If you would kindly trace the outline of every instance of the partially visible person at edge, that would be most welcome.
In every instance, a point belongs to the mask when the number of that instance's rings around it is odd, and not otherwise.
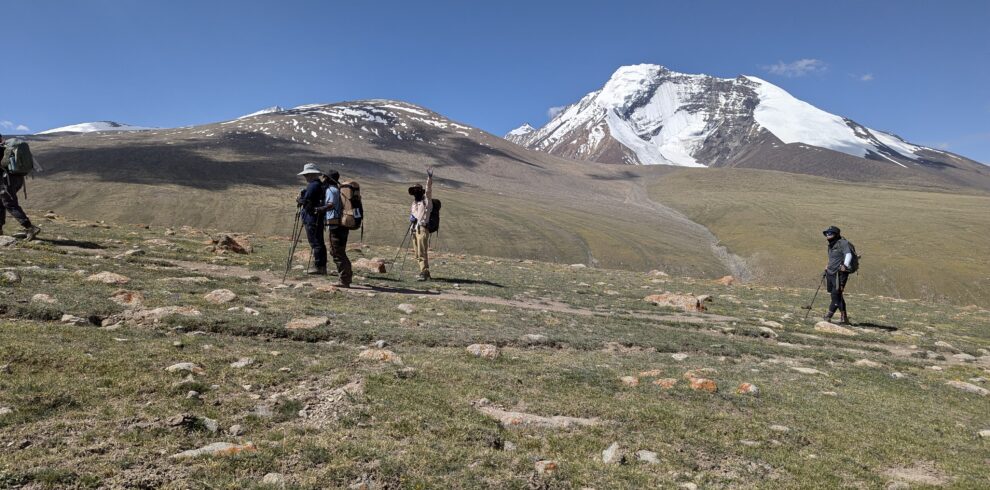
[[[17,220],[25,230],[26,235],[25,240],[30,241],[34,239],[41,230],[38,226],[34,226],[21,207],[18,202],[17,193],[24,185],[24,177],[20,175],[14,175],[10,174],[4,169],[0,178],[0,235],[2,235],[7,213]],[[4,156],[7,149],[2,135],[0,135],[0,156]]]
[[[839,323],[848,324],[849,320],[847,312],[847,306],[843,294],[849,275],[848,268],[852,265],[853,251],[847,240],[841,237],[840,229],[835,226],[831,226],[822,232],[828,243],[827,253],[828,261],[824,274],[826,279],[826,289],[831,295],[831,302],[827,312],[822,319],[826,321],[831,321],[834,314],[838,309],[840,315]]]
[[[312,163],[307,163],[298,175],[303,176],[308,184],[297,199],[297,203],[300,207],[300,214],[307,236],[308,241],[312,250],[313,266],[305,272],[308,274],[319,275],[326,275],[327,251],[323,234],[324,220],[324,213],[322,209],[324,202],[324,187],[321,181],[322,172]]]
[[[427,179],[425,187],[419,184],[414,185],[408,189],[409,194],[413,196],[414,200],[411,206],[410,219],[415,253],[420,271],[416,279],[421,282],[431,279],[428,254],[430,232],[427,227],[430,215],[433,207],[432,198],[433,167],[428,167],[427,172]]]
[[[339,180],[341,175],[336,171],[331,171],[327,176],[324,208],[326,212],[325,217],[330,246],[330,252],[339,275],[339,279],[335,286],[349,288],[353,276],[351,263],[347,255],[346,250],[349,233],[349,229],[341,225],[341,221],[343,210]]]

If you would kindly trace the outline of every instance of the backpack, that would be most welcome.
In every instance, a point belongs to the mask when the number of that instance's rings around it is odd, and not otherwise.
[[[360,185],[354,181],[343,181],[340,186],[340,194],[343,207],[340,225],[351,230],[362,228],[363,218],[364,217],[360,189]]]
[[[441,201],[438,199],[432,199],[432,208],[428,220],[426,227],[428,232],[431,233],[438,232],[440,224],[440,212],[442,205]]]
[[[34,160],[27,142],[14,139],[6,143],[3,148],[3,155],[0,161],[0,167],[3,171],[12,175],[21,176],[28,176],[34,169],[35,165]]]
[[[861,255],[858,254],[852,242],[846,240],[847,244],[848,244],[852,254],[852,259],[848,268],[847,266],[847,270],[850,274],[855,273],[858,271]]]

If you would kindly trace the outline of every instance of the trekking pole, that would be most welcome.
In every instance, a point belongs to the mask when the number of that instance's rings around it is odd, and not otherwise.
[[[389,274],[389,277],[395,271],[397,262],[400,254],[404,251],[405,247],[406,240],[410,235],[412,224],[407,229],[399,246],[396,254],[392,262],[392,270]]]
[[[287,257],[285,270],[283,276],[282,283],[284,284],[293,261],[296,248],[302,232],[302,226],[300,222],[301,209],[296,211],[293,224],[292,235],[290,239],[290,247],[288,257]]]
[[[813,296],[811,303],[803,308],[807,310],[803,321],[806,321],[808,316],[813,308],[813,305],[816,299],[817,295],[825,281],[825,274],[823,274],[816,290]]]
[[[402,262],[398,268],[397,267],[398,273],[397,279],[401,279],[401,276],[404,271],[404,265],[409,254],[409,251],[413,249],[414,245],[415,245],[413,240],[409,240],[409,249],[404,249],[404,253],[403,255]]]

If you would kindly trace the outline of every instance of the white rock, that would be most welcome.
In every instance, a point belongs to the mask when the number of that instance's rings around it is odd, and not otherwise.
[[[216,304],[220,304],[227,303],[236,299],[237,295],[229,289],[218,289],[204,295],[204,299],[208,302]]]
[[[789,369],[805,374],[827,374],[823,372],[813,368],[803,367],[793,367],[793,366]]]
[[[243,368],[251,365],[255,362],[253,358],[244,357],[246,358],[241,358],[237,361],[230,364],[230,367],[235,368]]]
[[[671,356],[674,360],[678,361],[682,361],[688,358],[688,354],[682,353],[673,353],[675,354],[671,354]]]
[[[906,375],[900,372],[893,372],[889,374],[892,379],[902,379],[906,377]]]
[[[877,368],[883,366],[879,363],[868,359],[861,359],[854,362],[854,365],[858,366],[865,367]]]
[[[236,424],[229,427],[227,431],[229,435],[234,436],[240,436],[244,434],[244,428],[240,424]]]
[[[958,381],[952,380],[954,381],[948,381],[946,384],[966,392],[977,394],[983,396],[990,395],[990,391],[986,389],[967,382]]]
[[[16,272],[12,271],[4,271],[0,276],[4,280],[2,281],[10,284],[17,283],[21,282],[21,278]]]
[[[39,293],[32,296],[31,301],[34,302],[49,304],[56,304],[58,301],[50,295],[42,293]]]
[[[12,247],[17,241],[15,237],[3,235],[0,238],[0,247]]]
[[[0,407],[0,416],[2,416],[10,414],[14,412],[12,408],[6,407]]]
[[[635,453],[638,460],[649,464],[659,464],[660,462],[657,453],[651,451],[645,450],[640,450]]]
[[[416,311],[416,307],[410,304],[404,303],[397,306],[397,309],[408,315],[410,315]]]
[[[243,445],[238,445],[226,442],[216,442],[200,448],[181,452],[172,456],[173,459],[183,459],[192,458],[205,455],[224,456],[237,454],[243,452],[253,451],[257,448],[250,442]]]
[[[490,344],[471,344],[466,349],[468,353],[474,356],[489,359],[495,359],[499,357],[500,351],[497,346]]]
[[[976,357],[966,353],[960,353],[952,355],[952,358],[958,361],[967,362],[971,362],[976,360]]]
[[[170,366],[165,369],[168,372],[188,372],[199,375],[205,374],[205,372],[202,368],[195,364],[190,362],[182,362]]]
[[[281,474],[272,472],[265,475],[262,480],[262,484],[272,486],[281,487],[285,487],[285,477]]]
[[[980,430],[978,433],[979,437],[984,438],[990,438],[990,429],[986,429],[984,430]]]
[[[69,314],[65,314],[60,319],[61,323],[80,326],[89,324],[88,320],[75,316]]]
[[[122,284],[127,284],[131,279],[122,275],[106,271],[89,276],[86,280],[92,282],[100,282],[106,284],[113,284],[117,285]]]
[[[784,432],[782,433],[790,432],[791,429],[789,427],[781,425],[770,425],[769,429],[776,432]]]
[[[606,464],[620,464],[624,462],[625,458],[624,450],[620,446],[618,442],[613,442],[609,447],[602,451],[602,461]]]

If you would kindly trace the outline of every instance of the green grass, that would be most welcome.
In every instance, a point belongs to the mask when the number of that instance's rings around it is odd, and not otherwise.
[[[925,353],[941,340],[978,357],[990,346],[990,311],[853,294],[849,299],[855,320],[898,328],[892,332],[863,328],[851,339],[820,333],[799,318],[812,290],[761,286],[721,286],[710,280],[682,277],[654,278],[641,273],[446,253],[435,254],[432,271],[437,280],[426,285],[412,281],[412,264],[401,275],[362,274],[355,282],[383,288],[373,293],[318,292],[311,286],[274,289],[267,279],[270,269],[280,275],[286,241],[255,236],[256,254],[216,257],[203,252],[202,235],[188,229],[169,236],[159,227],[107,226],[60,219],[44,225],[47,233],[97,245],[86,254],[42,241],[0,251],[0,267],[14,267],[23,279],[0,290],[0,366],[0,406],[15,410],[0,419],[0,487],[95,488],[129,485],[168,488],[257,488],[266,472],[282,472],[291,488],[335,488],[366,480],[390,488],[656,488],[692,482],[703,488],[762,488],[881,487],[890,480],[886,470],[930,461],[951,487],[985,487],[986,444],[975,433],[987,428],[988,398],[946,387],[945,381],[986,377],[988,357],[971,364],[889,354],[888,350]],[[83,281],[87,275],[106,269],[132,278],[125,288],[144,293],[146,307],[185,305],[202,311],[200,318],[172,317],[157,325],[125,324],[116,330],[58,324],[61,313],[98,318],[121,314],[124,308],[106,299],[117,287]],[[604,425],[572,430],[506,429],[475,411],[471,402],[483,398],[510,409],[537,414],[600,418]],[[709,312],[733,319],[698,324],[641,317],[676,313],[641,301],[645,295],[665,290],[714,295]],[[681,378],[685,370],[715,368],[716,394],[691,391],[684,382],[666,392],[644,378],[636,388],[622,385],[618,378],[658,368],[664,377]],[[315,425],[298,413],[316,400],[330,400],[329,391],[360,378],[365,390],[340,404],[337,416]],[[258,452],[174,462],[169,455],[217,441],[254,442]],[[599,453],[615,440],[630,450],[656,451],[660,464],[603,465]],[[397,366],[357,361],[361,347],[383,338],[415,373],[409,376]],[[179,413],[217,419],[222,433],[171,426],[166,421]],[[521,301],[533,308],[436,299],[436,291]],[[309,331],[286,331],[285,321],[303,315],[328,315],[331,324]],[[502,345],[502,356],[492,362],[468,356],[463,347],[476,341]],[[163,369],[176,362],[195,362],[207,372],[190,383]],[[224,306],[206,303],[201,296],[221,286],[237,293],[238,299]],[[534,475],[535,460],[558,460],[561,470],[553,476]],[[164,265],[176,260],[218,264],[204,273]],[[395,249],[372,245],[350,255],[392,258]],[[540,310],[540,300],[588,311],[589,315]],[[742,381],[760,386],[760,396],[735,394]],[[163,278],[212,275],[207,283],[180,283]],[[42,306],[29,300],[36,292],[52,295],[59,303]],[[759,329],[765,320],[780,322],[773,339]],[[858,367],[853,362],[864,357],[884,364],[882,368]],[[226,310],[233,305],[260,310],[259,317]],[[804,375],[790,366],[816,367],[827,375]],[[244,426],[244,436],[228,436],[223,432],[235,423]],[[548,337],[534,345],[519,339],[530,332]],[[136,245],[147,255],[112,258]],[[229,364],[245,356],[255,364],[238,370]],[[172,247],[149,247],[149,238],[168,239]],[[396,309],[401,302],[415,305],[412,315]],[[202,392],[202,401],[185,398],[190,389]],[[310,400],[296,396],[312,389],[320,395]],[[672,351],[689,354],[683,362],[672,359]],[[389,294],[386,288],[410,290],[411,294]],[[259,414],[258,405],[269,406],[272,415]],[[772,425],[786,425],[790,432],[774,432]],[[906,379],[891,379],[893,370],[907,374]],[[613,341],[626,349],[605,349]]]
[[[962,305],[990,303],[990,245],[985,236],[990,227],[990,196],[983,194],[956,194],[841,182],[821,178],[774,172],[733,169],[712,169],[701,172],[685,171],[668,174],[650,183],[651,198],[681,210],[692,219],[710,228],[729,249],[749,260],[761,283],[813,288],[825,265],[825,243],[820,231],[832,224],[839,226],[863,256],[860,272],[851,278],[849,291]]]

